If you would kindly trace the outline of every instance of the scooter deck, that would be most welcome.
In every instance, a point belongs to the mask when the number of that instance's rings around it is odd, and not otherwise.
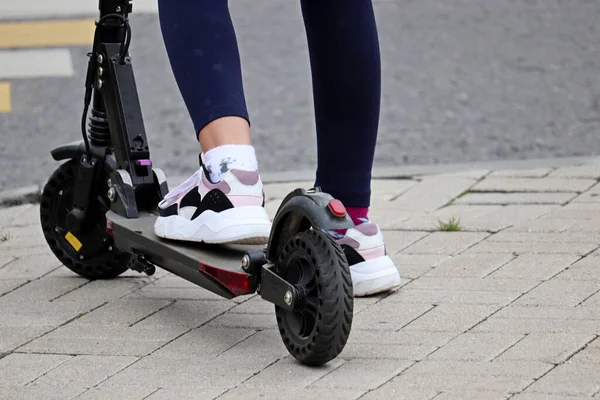
[[[107,222],[107,229],[111,230],[117,246],[121,250],[140,255],[150,262],[187,280],[224,297],[229,298],[252,292],[249,283],[249,275],[241,269],[241,261],[246,252],[263,248],[265,246],[239,245],[219,245],[189,242],[174,241],[157,237],[153,229],[157,214],[141,213],[139,218],[128,219],[110,211],[106,214]]]

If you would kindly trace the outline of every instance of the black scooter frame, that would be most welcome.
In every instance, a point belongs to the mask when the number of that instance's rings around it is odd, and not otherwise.
[[[229,298],[258,291],[263,298],[287,310],[294,310],[299,303],[299,294],[294,287],[272,271],[284,243],[296,233],[309,229],[342,229],[352,227],[352,222],[341,205],[317,188],[306,191],[299,188],[285,198],[276,215],[267,248],[249,250],[204,246],[193,246],[162,240],[155,236],[152,229],[157,204],[168,192],[166,177],[160,169],[153,168],[131,61],[128,51],[131,32],[127,16],[132,10],[131,0],[99,0],[100,19],[97,24],[93,50],[90,54],[86,84],[85,109],[82,121],[84,140],[55,148],[51,153],[55,160],[77,159],[78,169],[72,210],[67,217],[67,227],[74,232],[80,231],[87,217],[88,205],[99,195],[98,190],[108,185],[108,196],[111,210],[106,214],[106,231],[113,236],[117,249],[130,255],[129,268],[150,274],[158,266],[219,295]],[[93,100],[87,133],[85,127],[89,104]],[[233,259],[234,265],[222,266]]]

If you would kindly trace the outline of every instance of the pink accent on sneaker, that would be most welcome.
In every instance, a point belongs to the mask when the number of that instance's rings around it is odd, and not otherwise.
[[[356,226],[360,223],[359,219],[362,218],[366,219],[368,218],[368,214],[369,208],[367,207],[346,207],[347,212],[353,221]]]
[[[224,194],[228,194],[231,190],[231,189],[228,183],[223,180],[216,184],[212,183],[207,179],[206,175],[202,172],[201,171],[202,179],[202,185],[203,185],[208,189],[207,191],[213,190],[214,189],[218,189],[224,193]]]
[[[228,197],[234,207],[255,206],[262,206],[263,201],[262,197],[246,195],[228,195]]]
[[[259,173],[255,171],[248,171],[236,169],[231,169],[230,171],[237,179],[241,183],[245,185],[251,186],[257,184],[259,180]]]
[[[362,249],[358,250],[358,253],[366,260],[374,259],[385,256],[385,245],[381,245],[379,246],[367,249]]]
[[[380,231],[379,230],[376,224],[372,223],[364,223],[359,225],[358,225],[353,229],[355,229],[360,232],[364,235],[368,236],[372,236],[378,233]]]
[[[358,249],[360,245],[357,241],[349,237],[345,236],[344,237],[338,240],[337,241],[338,244],[343,245],[347,245],[355,249]]]

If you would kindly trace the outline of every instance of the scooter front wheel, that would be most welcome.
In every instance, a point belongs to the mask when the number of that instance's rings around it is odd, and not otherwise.
[[[353,315],[353,291],[349,265],[341,247],[323,232],[316,230],[310,230],[301,232],[290,238],[281,251],[275,269],[278,275],[297,288],[301,302],[293,312],[276,306],[276,317],[280,333],[284,343],[291,355],[304,364],[315,366],[323,365],[338,356],[344,348],[350,333]]]

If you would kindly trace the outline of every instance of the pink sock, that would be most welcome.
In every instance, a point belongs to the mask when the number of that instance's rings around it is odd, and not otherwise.
[[[360,221],[361,218],[366,219],[368,219],[368,214],[369,208],[367,207],[346,207],[346,209],[348,213],[355,225],[359,225],[365,221]]]
[[[355,225],[359,225],[365,222],[360,220],[361,218],[368,219],[368,215],[369,207],[346,207],[347,212],[350,217]],[[346,229],[336,229],[333,231],[341,235],[346,235]]]

